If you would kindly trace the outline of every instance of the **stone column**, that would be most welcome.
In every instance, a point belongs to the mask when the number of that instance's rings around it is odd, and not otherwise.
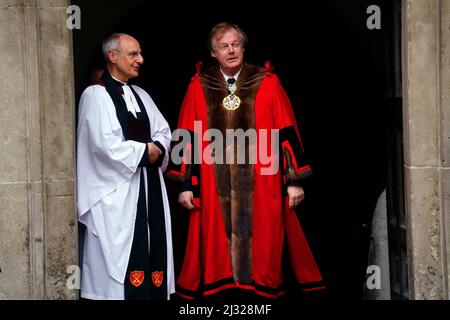
[[[77,265],[77,245],[76,214],[74,196],[74,91],[72,45],[71,33],[66,26],[68,0],[0,0],[0,89],[0,151],[0,299],[72,299],[77,297],[77,292],[66,287],[68,265]]]
[[[441,299],[448,298],[447,281],[447,238],[450,209],[448,196],[450,189],[450,139],[449,68],[449,0],[403,0],[403,96],[405,175],[405,198],[407,215],[408,249],[411,295],[411,299]]]
[[[440,39],[440,72],[439,77],[440,81],[439,92],[439,97],[441,100],[441,106],[442,118],[441,123],[442,173],[442,192],[443,218],[442,222],[443,230],[443,240],[442,249],[444,253],[443,258],[443,267],[445,271],[445,275],[443,281],[445,292],[444,299],[450,299],[450,276],[449,272],[450,268],[450,0],[441,1],[440,16],[441,23],[440,30],[441,34]]]

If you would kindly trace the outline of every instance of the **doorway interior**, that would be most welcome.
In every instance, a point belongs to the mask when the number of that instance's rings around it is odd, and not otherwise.
[[[149,92],[173,130],[176,128],[179,109],[190,79],[195,74],[195,64],[200,60],[206,65],[212,62],[207,49],[207,36],[210,28],[216,23],[227,20],[238,24],[245,30],[250,40],[246,49],[247,61],[261,65],[269,59],[291,99],[299,125],[305,150],[309,157],[315,176],[305,185],[306,199],[297,213],[328,286],[329,299],[361,300],[365,283],[371,221],[378,198],[388,184],[388,170],[402,170],[389,164],[391,120],[398,115],[387,111],[392,100],[387,101],[387,74],[391,75],[400,61],[391,58],[397,48],[385,42],[391,31],[377,30],[367,29],[367,7],[378,4],[382,12],[391,12],[390,0],[364,0],[340,2],[325,0],[295,3],[283,0],[268,4],[257,1],[245,1],[237,7],[225,8],[193,1],[176,4],[169,2],[159,4],[157,9],[145,0],[115,1],[101,1],[71,0],[81,8],[81,29],[73,31],[76,94],[77,104],[83,90],[88,84],[92,70],[103,65],[101,53],[101,39],[114,32],[128,32],[141,42],[145,62],[140,76],[135,82]],[[174,250],[176,271],[181,266],[188,220],[186,213],[178,209],[176,187],[167,182],[173,217]],[[391,201],[403,201],[398,192]],[[289,288],[294,296],[295,288]]]

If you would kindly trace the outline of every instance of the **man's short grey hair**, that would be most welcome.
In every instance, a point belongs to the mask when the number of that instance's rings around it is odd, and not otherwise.
[[[129,36],[128,34],[122,33],[114,33],[104,40],[102,44],[102,52],[105,59],[108,63],[110,62],[108,56],[109,52],[113,50],[119,50],[120,41],[120,37],[123,36]]]
[[[245,32],[236,24],[229,22],[223,22],[216,24],[211,30],[208,37],[208,46],[210,51],[212,52],[216,50],[216,42],[215,38],[217,34],[222,34],[231,29],[235,29],[239,34],[239,36],[243,46],[245,47],[246,43],[248,42],[248,38]]]

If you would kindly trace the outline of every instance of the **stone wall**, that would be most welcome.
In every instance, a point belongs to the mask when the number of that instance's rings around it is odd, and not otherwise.
[[[449,95],[450,91],[449,72],[449,20],[450,0],[403,0],[403,97],[405,176],[405,198],[407,215],[408,249],[410,272],[411,299],[448,299],[448,273],[447,269],[448,256],[447,239],[450,208],[449,195],[450,169],[449,165],[450,147],[450,112]]]
[[[76,298],[76,291],[66,289],[67,267],[77,263],[77,230],[74,194],[74,117],[73,66],[71,33],[66,27],[68,0],[0,0],[0,89],[0,182],[0,299],[67,299]]]

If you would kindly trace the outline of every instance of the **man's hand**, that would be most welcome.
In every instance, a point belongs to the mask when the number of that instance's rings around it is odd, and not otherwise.
[[[159,157],[162,153],[162,151],[152,142],[148,143],[147,142],[148,148],[148,153],[149,163],[154,163]]]
[[[179,195],[178,201],[181,206],[189,210],[191,210],[195,208],[194,203],[193,191],[185,191],[183,193],[182,191]]]
[[[304,191],[302,187],[300,186],[289,186],[287,187],[287,191],[289,198],[289,207],[291,210],[295,208],[300,202],[304,200]]]

